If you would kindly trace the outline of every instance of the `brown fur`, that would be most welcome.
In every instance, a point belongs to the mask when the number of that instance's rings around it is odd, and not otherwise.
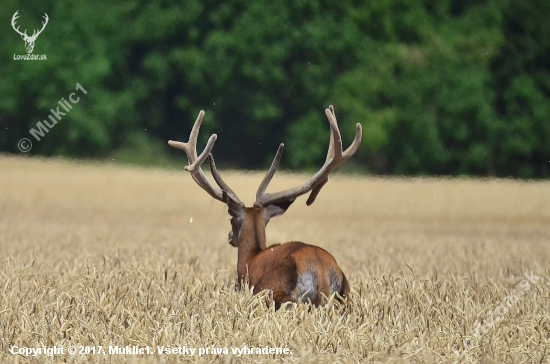
[[[253,292],[257,293],[265,289],[273,291],[273,297],[277,310],[283,302],[309,302],[317,306],[321,303],[323,294],[327,297],[336,292],[343,297],[347,297],[349,293],[349,285],[345,276],[331,254],[321,248],[299,242],[294,242],[266,247],[265,225],[263,208],[254,207],[250,208],[243,208],[240,217],[241,221],[237,239],[238,255],[238,262],[237,267],[239,288],[241,282],[248,282],[250,286],[254,287]]]

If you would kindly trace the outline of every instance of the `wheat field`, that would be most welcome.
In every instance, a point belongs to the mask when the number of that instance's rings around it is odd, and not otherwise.
[[[234,291],[237,251],[226,242],[230,226],[226,206],[208,197],[184,171],[138,168],[99,164],[2,156],[0,164],[0,362],[49,363],[56,362],[131,363],[214,362],[373,363],[377,362],[418,363],[462,362],[506,363],[550,363],[550,183],[506,180],[444,179],[390,179],[335,175],[310,208],[301,197],[284,216],[272,220],[267,229],[268,244],[297,240],[317,245],[332,253],[349,279],[352,293],[346,306],[330,301],[326,306],[311,309],[302,304],[275,311],[270,305],[269,295]],[[223,176],[244,201],[251,203],[262,174],[224,171]],[[280,174],[273,180],[270,190],[286,189],[304,180],[308,175]],[[56,347],[64,352],[53,355],[36,354],[32,349]],[[138,350],[136,355],[122,350]],[[70,346],[78,353],[68,354]]]

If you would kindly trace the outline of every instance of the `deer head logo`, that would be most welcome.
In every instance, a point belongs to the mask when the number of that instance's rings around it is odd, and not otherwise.
[[[38,31],[35,29],[31,37],[26,34],[27,30],[23,32],[19,31],[19,26],[16,27],[16,20],[19,16],[17,10],[12,18],[11,24],[14,30],[19,34],[20,34],[25,43],[25,47],[28,54],[32,53],[34,48],[35,42],[37,38],[45,28],[47,24],[49,19],[46,12],[44,16],[45,22],[44,20],[42,28]]]

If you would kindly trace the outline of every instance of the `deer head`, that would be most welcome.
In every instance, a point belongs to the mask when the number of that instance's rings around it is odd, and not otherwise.
[[[45,28],[47,24],[49,19],[46,12],[44,16],[45,21],[43,23],[42,29],[38,30],[34,30],[31,36],[26,35],[27,29],[23,32],[19,31],[19,26],[16,27],[16,20],[19,16],[17,10],[12,18],[11,24],[14,30],[19,34],[20,34],[25,43],[25,47],[28,54],[32,53],[37,38]]]
[[[252,207],[246,207],[231,188],[223,180],[216,167],[211,151],[217,138],[216,133],[210,137],[203,152],[197,156],[196,145],[197,139],[204,112],[200,112],[196,120],[187,143],[168,141],[170,146],[183,150],[187,155],[189,164],[183,169],[190,172],[194,181],[212,197],[226,204],[231,218],[231,230],[229,234],[229,243],[238,248],[237,274],[238,272],[237,288],[244,280],[254,287],[254,294],[266,288],[272,291],[276,309],[284,302],[308,301],[317,305],[321,302],[322,294],[329,296],[336,293],[345,298],[349,292],[349,285],[345,276],[332,256],[324,250],[318,247],[297,242],[274,246],[267,248],[265,228],[272,217],[283,215],[298,196],[311,192],[306,205],[312,204],[327,181],[331,172],[348,159],[358,150],[362,135],[361,125],[357,124],[355,137],[351,146],[344,151],[333,107],[331,106],[325,110],[331,129],[329,146],[325,163],[308,181],[296,187],[275,193],[265,193],[279,165],[283,150],[284,144],[280,145],[271,166],[262,181],[256,193],[256,200]],[[202,163],[209,158],[211,172],[219,189],[214,187],[206,178],[201,168]]]

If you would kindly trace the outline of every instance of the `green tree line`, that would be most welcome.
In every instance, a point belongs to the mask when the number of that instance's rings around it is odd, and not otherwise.
[[[40,121],[48,118],[51,109],[75,90],[77,82],[89,92],[39,141],[33,140],[32,155],[103,159],[116,158],[123,161],[158,164],[183,154],[166,145],[168,139],[185,141],[199,110],[205,110],[200,147],[212,132],[219,135],[213,152],[222,165],[240,168],[266,168],[281,141],[286,144],[282,165],[290,169],[316,169],[324,160],[330,131],[323,109],[333,103],[345,144],[352,141],[355,122],[364,125],[363,143],[350,168],[377,174],[510,176],[524,178],[548,178],[550,172],[550,2],[544,0],[520,1],[422,0],[334,1],[292,0],[269,1],[213,0],[157,1],[122,0],[117,1],[5,0],[0,19],[0,151],[19,154],[18,143]],[[14,55],[26,54],[24,43],[9,23],[18,9],[17,25],[31,33],[41,27],[45,12],[50,22],[37,39],[33,54],[48,56],[46,61],[14,60]]]

